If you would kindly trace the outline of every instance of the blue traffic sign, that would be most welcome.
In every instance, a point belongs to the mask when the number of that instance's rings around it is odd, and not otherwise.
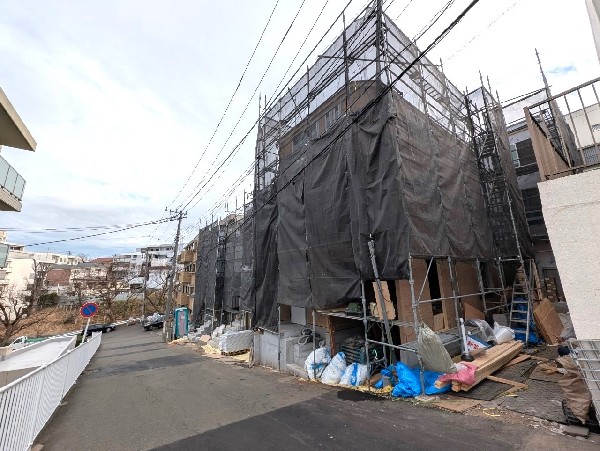
[[[80,311],[81,316],[85,318],[89,318],[93,316],[98,312],[99,308],[98,304],[91,302],[90,302],[83,304],[82,307],[81,306]]]

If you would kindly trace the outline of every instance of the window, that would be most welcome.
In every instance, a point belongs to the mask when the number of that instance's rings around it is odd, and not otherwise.
[[[297,151],[304,147],[309,141],[315,139],[318,135],[318,123],[314,123],[309,126],[297,134],[293,138],[293,152]]]
[[[516,148],[518,155],[519,165],[523,166],[536,163],[535,155],[533,149],[531,139],[527,139],[516,143]]]
[[[326,129],[329,129],[341,116],[341,104],[339,104],[335,106],[325,114],[325,119]]]

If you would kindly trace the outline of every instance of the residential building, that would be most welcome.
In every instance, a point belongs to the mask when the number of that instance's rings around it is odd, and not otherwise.
[[[6,146],[31,151],[35,151],[36,145],[35,141],[7,97],[4,92],[0,88],[0,152],[3,145]],[[25,186],[25,180],[9,163],[5,158],[0,155],[0,210],[5,211],[21,211],[23,195]]]
[[[188,307],[192,312],[193,318],[196,277],[197,249],[198,245],[198,235],[193,240],[189,242],[177,256],[177,263],[182,267],[178,273],[177,278],[177,284],[176,305]]]
[[[596,78],[545,100],[531,105],[524,110],[540,176],[539,188],[542,210],[549,238],[561,277],[562,286],[579,347],[577,360],[588,384],[597,410],[600,410],[599,372],[600,352],[600,277],[600,253],[598,247],[600,236],[600,162],[597,157],[600,150],[600,127],[597,114],[599,106],[596,94],[600,88],[600,78]]]
[[[158,245],[151,245],[142,248],[138,248],[136,251],[144,256],[147,254],[149,263],[151,268],[162,268],[166,269],[171,267],[174,253],[174,249],[172,244],[160,244]]]

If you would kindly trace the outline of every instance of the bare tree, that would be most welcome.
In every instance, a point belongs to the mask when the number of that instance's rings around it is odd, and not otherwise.
[[[32,268],[34,273],[34,277],[33,282],[30,287],[30,291],[31,305],[35,307],[39,306],[40,297],[47,293],[46,284],[46,278],[48,271],[52,265],[51,263],[47,263],[39,262],[34,258]]]
[[[33,297],[26,291],[17,290],[13,285],[9,285],[0,298],[0,347],[9,344],[10,338],[33,325],[43,322],[52,313],[53,309],[44,309],[44,311],[36,314],[32,314],[33,308]]]

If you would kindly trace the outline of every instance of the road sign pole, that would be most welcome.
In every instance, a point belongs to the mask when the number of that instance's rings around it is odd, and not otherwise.
[[[82,343],[86,341],[87,333],[91,318],[92,317],[88,317],[86,325],[84,331],[82,341]]]

